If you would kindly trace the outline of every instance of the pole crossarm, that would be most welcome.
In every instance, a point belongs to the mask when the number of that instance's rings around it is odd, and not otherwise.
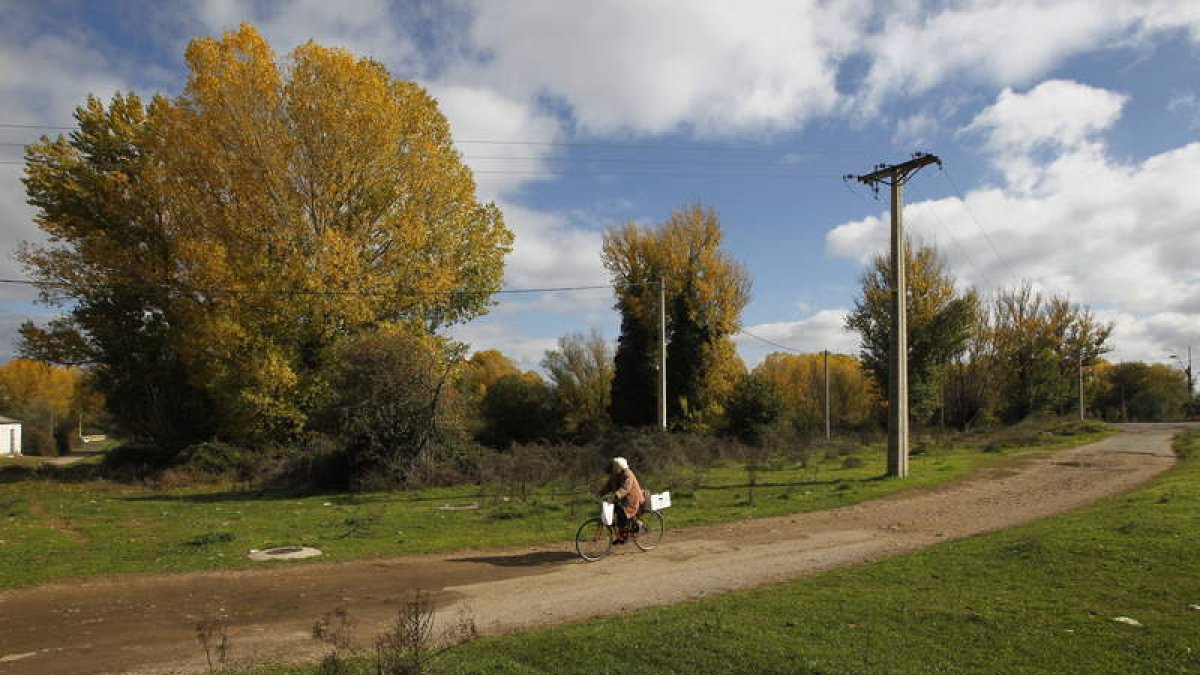
[[[911,175],[921,168],[930,164],[942,165],[940,158],[928,153],[916,152],[911,160],[893,165],[878,165],[875,171],[867,174],[859,175],[850,174],[845,177],[851,178],[873,187],[880,183],[887,185],[896,185],[905,183]]]

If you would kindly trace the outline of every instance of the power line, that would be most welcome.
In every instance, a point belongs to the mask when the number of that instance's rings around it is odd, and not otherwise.
[[[779,170],[775,171],[766,170],[752,171],[724,171],[700,173],[671,171],[628,171],[581,167],[577,169],[564,167],[560,170],[540,170],[471,169],[473,174],[480,175],[518,176],[536,178],[604,177],[689,178],[786,178],[809,177],[830,177],[830,174],[811,172]],[[27,163],[23,160],[0,160],[0,165],[23,166]]]
[[[606,289],[611,290],[657,286],[657,281],[644,283],[608,284],[530,288],[503,288],[496,290],[472,289],[453,289],[442,291],[415,291],[393,292],[354,289],[332,290],[286,289],[234,289],[205,287],[187,288],[192,292],[235,295],[329,296],[386,296],[409,297],[433,297],[451,295],[487,295],[574,292]],[[0,278],[0,284],[29,286],[39,288],[55,288],[68,290],[101,289],[172,290],[173,286],[166,284],[87,284],[12,278]]]
[[[807,353],[802,350],[779,343],[769,339],[759,336],[744,329],[739,329],[737,332],[764,343],[784,350],[796,354],[800,354]]]
[[[990,286],[996,286],[990,278],[975,261],[968,251],[958,239],[953,235],[953,231],[943,221],[934,205],[937,199],[927,199],[926,201],[929,210],[939,225],[939,231],[944,233],[963,255],[970,266]]]
[[[65,126],[53,125],[33,124],[11,123],[0,123],[0,128],[40,129],[65,130],[73,130],[77,128],[74,126]]]
[[[948,171],[942,167],[941,173],[946,179],[955,191],[969,216],[983,235],[989,246],[1005,268],[1011,268],[1007,261],[997,248],[986,230],[977,218],[968,204],[966,198]]]
[[[812,145],[793,147],[786,146],[768,147],[746,144],[686,143],[643,143],[592,141],[568,141],[491,138],[455,138],[451,135],[451,141],[456,144],[514,146],[569,147],[605,149],[658,150],[716,153],[776,154],[781,153],[799,154],[803,153],[820,154],[851,154],[866,155],[874,150],[865,146],[828,146]],[[19,129],[38,129],[76,131],[79,127],[49,124],[0,123],[0,128]],[[406,134],[404,138],[425,138],[431,134]]]

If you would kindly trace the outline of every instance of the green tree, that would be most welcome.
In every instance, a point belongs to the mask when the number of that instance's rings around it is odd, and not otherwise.
[[[751,445],[761,445],[769,431],[783,415],[785,410],[784,396],[772,380],[754,372],[743,375],[736,384],[726,404],[726,432]]]
[[[382,479],[390,483],[398,483],[431,461],[439,442],[454,431],[449,425],[448,391],[461,363],[461,346],[417,328],[392,325],[346,340],[337,350],[336,367],[332,377],[335,396],[324,412],[325,426],[344,442],[350,454],[352,472],[359,478]]]
[[[1148,364],[1140,362],[1118,363],[1103,370],[1099,393],[1090,405],[1109,421],[1155,422],[1178,419],[1188,399],[1186,392],[1186,378],[1181,372],[1161,364]]]
[[[739,328],[741,311],[749,300],[750,276],[721,247],[723,235],[716,211],[693,205],[674,213],[657,229],[630,223],[609,230],[605,236],[602,258],[618,289],[616,307],[622,314],[621,335],[617,347],[611,409],[615,422],[624,426],[645,425],[655,420],[659,311],[659,279],[664,283],[667,331],[667,411],[677,426],[704,428],[721,417],[723,403],[744,369],[729,338]]]
[[[944,369],[965,349],[977,316],[978,298],[973,289],[962,292],[957,290],[944,261],[933,246],[921,246],[914,251],[910,242],[905,248],[907,291],[907,319],[910,417],[923,423],[929,422],[940,405]],[[889,255],[874,256],[871,266],[860,279],[862,292],[846,320],[846,328],[860,334],[860,358],[886,400],[889,378],[889,357],[892,343],[891,262]]]
[[[81,127],[69,140],[46,140],[28,149],[27,190],[51,245],[25,248],[21,256],[32,274],[49,285],[46,299],[65,301],[70,316],[49,330],[27,329],[25,345],[32,352],[78,343],[100,367],[99,375],[117,415],[150,418],[141,427],[167,445],[214,432],[240,440],[294,434],[329,392],[326,374],[339,340],[389,324],[423,325],[429,331],[486,312],[490,292],[497,290],[512,237],[495,205],[478,203],[473,178],[453,146],[448,126],[432,98],[415,84],[395,79],[378,63],[309,42],[293,51],[283,66],[254,28],[245,25],[219,39],[197,39],[186,50],[191,73],[183,94],[175,100],[157,99],[147,111],[134,96],[116,97],[107,109],[93,99],[76,113]],[[153,375],[139,391],[143,372]]]
[[[546,351],[542,364],[548,375],[564,417],[565,433],[583,437],[594,436],[608,427],[608,415],[614,369],[612,349],[598,332],[593,331],[588,337],[578,333],[559,338],[557,350]]]
[[[529,372],[521,375],[508,375],[500,378],[488,390],[483,401],[484,426],[478,437],[479,441],[492,447],[504,449],[515,443],[527,443],[554,439],[560,434],[563,422],[563,414],[554,393],[544,380],[537,373]]]

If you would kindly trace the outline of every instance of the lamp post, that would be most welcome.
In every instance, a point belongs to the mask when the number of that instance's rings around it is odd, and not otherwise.
[[[1169,357],[1174,359],[1179,362],[1181,367],[1185,372],[1187,384],[1187,398],[1190,404],[1193,394],[1192,363],[1191,348],[1189,344],[1187,351],[1187,359],[1186,364],[1178,354],[1170,354]]]

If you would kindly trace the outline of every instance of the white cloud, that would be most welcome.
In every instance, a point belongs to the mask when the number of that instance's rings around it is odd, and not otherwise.
[[[734,3],[717,0],[644,3],[627,0],[599,3],[578,1],[498,0],[480,4],[471,27],[472,46],[482,55],[481,63],[461,66],[453,76],[472,82],[492,82],[505,91],[531,99],[546,97],[566,103],[581,129],[598,134],[620,132],[663,133],[685,126],[705,135],[794,128],[816,115],[831,111],[837,102],[836,61],[853,47],[864,13],[854,5],[782,0],[756,3],[752,11]]]
[[[466,162],[474,171],[480,198],[486,201],[496,200],[532,181],[552,176],[552,169],[548,160],[554,155],[556,148],[553,144],[562,138],[559,122],[553,117],[536,112],[529,104],[511,99],[491,89],[447,84],[436,82],[429,86],[430,93],[437,99],[441,112],[447,117],[458,147]]]
[[[893,145],[902,146],[914,146],[919,147],[928,145],[931,141],[940,131],[940,124],[936,118],[928,113],[922,112],[901,119],[897,122],[895,131],[891,140]]]
[[[1196,130],[1200,130],[1200,98],[1193,92],[1178,92],[1172,97],[1167,106],[1169,111],[1181,116],[1185,119],[1189,129]]]
[[[870,66],[855,99],[855,107],[874,115],[885,100],[921,95],[951,81],[998,86],[1020,86],[1041,78],[1068,59],[1081,53],[1139,44],[1164,31],[1190,29],[1192,40],[1200,40],[1200,9],[1196,3],[1167,0],[1130,1],[1124,0],[970,0],[945,7],[939,4],[912,2],[889,6],[883,16],[883,29],[862,37]]]
[[[1006,162],[1011,154],[1028,154],[1040,148],[1069,150],[1077,148],[1099,133],[1111,127],[1120,116],[1128,97],[1110,91],[1070,81],[1050,80],[1039,84],[1024,94],[1005,87],[996,102],[977,115],[964,131],[984,134],[986,148],[997,156],[997,161]]]
[[[514,250],[506,262],[505,283],[509,287],[532,288],[596,285],[608,283],[608,277],[602,266],[600,255],[602,235],[599,231],[579,229],[570,226],[566,219],[556,214],[528,209],[511,203],[500,203],[506,223],[515,232]]]
[[[1104,357],[1112,362],[1131,361],[1161,362],[1178,365],[1169,355],[1175,354],[1186,363],[1188,346],[1193,346],[1193,367],[1200,361],[1200,344],[1195,340],[1200,333],[1200,317],[1195,314],[1165,313],[1150,316],[1118,311],[1099,311],[1096,316],[1101,320],[1112,323],[1114,331],[1110,341],[1115,350]]]
[[[827,349],[834,353],[855,354],[858,349],[858,337],[844,329],[844,325],[847,309],[828,309],[818,311],[810,316],[796,321],[759,324],[745,327],[745,332],[738,334],[733,338],[743,355],[749,357],[747,367],[753,367],[770,353],[783,350],[779,347],[747,335],[747,333],[803,353],[816,353]]]
[[[420,53],[400,22],[393,4],[387,0],[340,0],[334,3],[323,0],[295,0],[285,3],[244,0],[216,0],[195,5],[192,9],[201,29],[215,37],[226,31],[236,30],[241,22],[251,22],[280,54],[311,40],[326,46],[344,47],[359,55],[373,58],[386,64],[400,77],[411,77],[409,70],[421,68],[423,63]]]

